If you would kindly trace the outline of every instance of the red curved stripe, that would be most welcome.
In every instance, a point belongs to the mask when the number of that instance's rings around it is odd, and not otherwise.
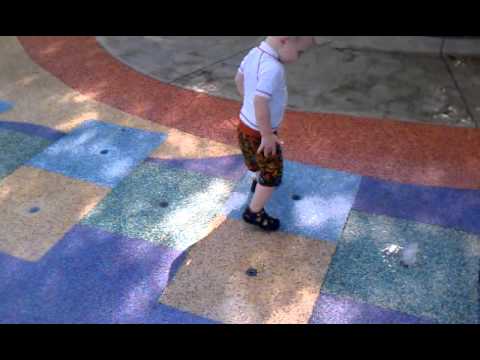
[[[287,159],[384,179],[413,184],[478,189],[480,182],[480,131],[476,129],[455,128],[339,115],[288,111],[280,134],[286,144],[284,154]],[[167,85],[137,72],[115,59],[97,43],[95,37],[19,37],[20,42],[34,61],[72,88],[94,99],[131,114],[199,136],[204,137],[227,144],[237,144],[235,129],[240,103]]]

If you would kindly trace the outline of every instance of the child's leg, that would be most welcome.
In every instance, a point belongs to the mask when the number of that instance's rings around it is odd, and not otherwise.
[[[251,211],[255,213],[261,211],[269,200],[277,186],[280,184],[283,170],[283,163],[281,147],[277,145],[277,155],[273,157],[265,158],[262,153],[257,155],[256,159],[260,169],[257,173],[257,181],[256,188],[249,207]]]
[[[258,182],[256,185],[254,194],[250,203],[243,213],[243,219],[247,222],[259,226],[264,230],[269,231],[275,231],[279,229],[280,225],[280,220],[272,217],[266,212],[264,208],[271,197],[276,187],[280,185],[281,181],[283,164],[280,147],[278,150],[278,155],[274,157],[265,158],[261,155],[256,156],[257,162],[261,170],[259,175]]]
[[[261,142],[261,136],[248,136],[239,129],[238,133],[238,137],[241,150],[244,156],[246,166],[250,171],[254,172],[256,181],[253,182],[251,189],[254,194],[250,203],[245,210],[243,217],[246,222],[260,226],[265,230],[277,230],[280,225],[279,220],[271,217],[265,212],[264,208],[266,204],[271,197],[276,187],[280,185],[282,176],[283,169],[282,148],[277,144],[277,152],[276,156],[264,157],[263,153],[258,154],[257,151]]]
[[[257,183],[255,192],[250,203],[249,207],[252,212],[256,213],[262,210],[272,195],[275,188],[273,187],[264,186],[258,183]]]

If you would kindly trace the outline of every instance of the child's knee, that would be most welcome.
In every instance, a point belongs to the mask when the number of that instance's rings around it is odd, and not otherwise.
[[[282,181],[281,178],[278,178],[272,181],[268,180],[265,180],[262,178],[259,179],[259,184],[263,185],[261,186],[276,188],[280,186]]]

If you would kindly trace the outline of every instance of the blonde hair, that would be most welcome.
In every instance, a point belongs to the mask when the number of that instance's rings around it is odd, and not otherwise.
[[[314,36],[288,36],[289,39],[294,41],[297,42],[304,39],[307,40],[307,39],[311,41],[312,43],[316,43],[316,41]]]
[[[312,44],[316,44],[315,37],[311,36],[285,36],[285,37],[294,42],[298,42],[304,39],[310,39],[312,43]],[[283,36],[267,36],[267,41],[270,37],[273,41],[278,41],[278,38],[280,38]]]

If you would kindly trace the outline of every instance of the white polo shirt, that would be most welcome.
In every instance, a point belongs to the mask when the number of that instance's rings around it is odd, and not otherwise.
[[[259,131],[255,115],[254,102],[255,95],[262,96],[268,98],[270,111],[272,129],[276,131],[282,122],[287,102],[288,96],[286,84],[284,65],[280,62],[278,53],[269,45],[264,41],[257,47],[251,50],[243,60],[238,71],[242,73],[244,77],[244,96],[243,103],[240,114],[240,118],[243,123],[254,130]]]

